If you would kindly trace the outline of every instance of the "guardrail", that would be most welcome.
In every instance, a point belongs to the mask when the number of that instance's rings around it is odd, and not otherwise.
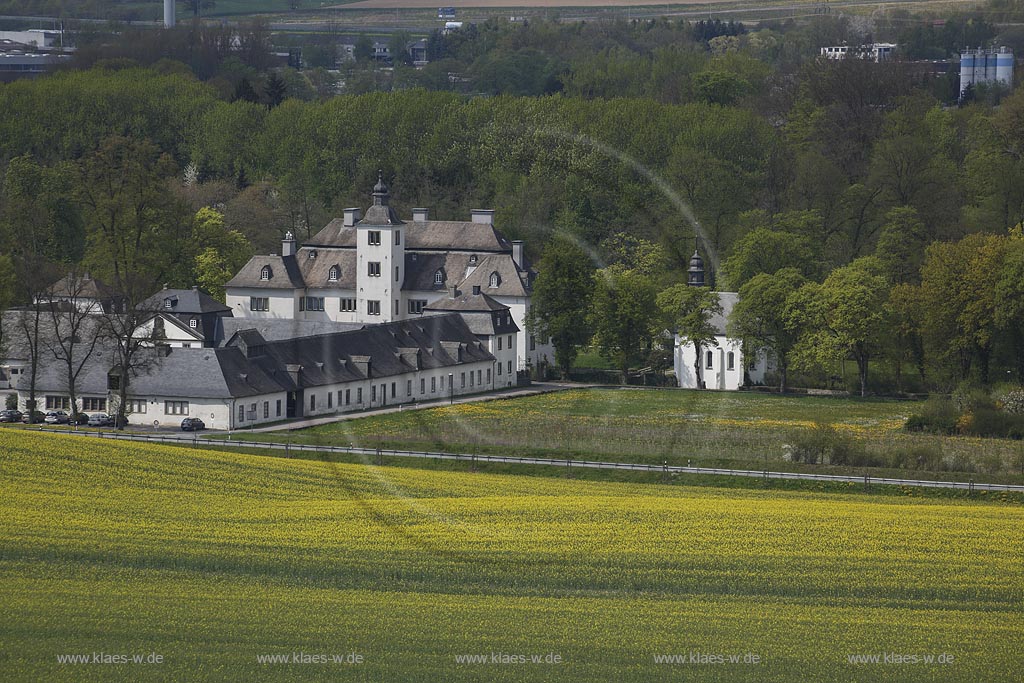
[[[164,443],[198,447],[205,445],[284,451],[286,456],[292,451],[303,452],[349,454],[362,455],[379,460],[384,456],[450,460],[548,466],[571,469],[575,467],[650,472],[668,474],[699,474],[771,479],[815,481],[885,485],[931,488],[945,488],[973,491],[993,491],[1024,492],[1024,485],[981,483],[971,480],[964,482],[906,479],[850,475],[840,475],[717,468],[660,465],[640,463],[614,462],[529,457],[363,448],[352,446],[334,446],[252,441],[199,439],[196,434],[191,437],[115,432],[84,432],[65,432],[93,438]]]

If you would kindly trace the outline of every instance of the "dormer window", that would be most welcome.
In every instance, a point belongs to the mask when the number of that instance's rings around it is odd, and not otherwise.
[[[261,281],[269,281],[272,277],[272,268],[268,265],[262,268],[260,273],[260,277]]]
[[[500,286],[500,280],[501,282],[500,275],[496,272],[492,272],[489,279],[489,288],[496,288]]]
[[[332,282],[338,281],[340,273],[340,269],[338,265],[332,265],[330,269],[329,268],[328,280]]]
[[[470,266],[471,265],[475,265],[477,264],[478,258],[476,254],[472,254],[469,259]]]
[[[189,326],[192,330],[197,328],[197,320],[195,319],[190,319],[189,322]]]
[[[444,275],[443,270],[439,269],[435,272],[434,279],[434,285],[442,285],[444,282]]]
[[[173,306],[171,298],[165,298],[164,303],[164,308],[169,309]]]

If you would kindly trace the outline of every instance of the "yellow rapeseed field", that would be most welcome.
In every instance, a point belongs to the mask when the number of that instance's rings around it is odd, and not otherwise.
[[[894,498],[604,483],[337,464],[2,430],[0,434],[0,604],[4,604],[0,680],[198,680],[331,679],[426,681],[473,680],[702,680],[745,681],[878,680],[1019,681],[1024,665],[1024,509],[963,501],[927,502]],[[850,664],[847,655],[891,653],[952,654],[953,663],[913,666]],[[694,652],[759,655],[760,664],[707,666],[656,663],[655,656]],[[59,655],[95,652],[161,654],[161,665],[61,664]],[[359,664],[260,663],[259,656],[286,653],[360,654]],[[558,664],[463,663],[458,656],[481,654],[559,655]]]

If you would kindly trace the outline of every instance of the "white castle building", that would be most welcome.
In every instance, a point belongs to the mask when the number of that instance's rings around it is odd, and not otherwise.
[[[516,371],[554,358],[552,348],[527,332],[526,319],[530,309],[532,283],[536,274],[525,262],[523,242],[507,240],[493,225],[493,210],[473,210],[469,221],[430,221],[427,209],[413,209],[411,221],[402,221],[389,204],[389,191],[381,178],[372,192],[372,204],[363,215],[359,208],[345,209],[343,218],[334,220],[300,247],[290,233],[286,235],[280,255],[254,256],[226,286],[226,302],[235,318],[265,318],[352,323],[383,323],[422,318],[454,288],[462,292],[478,292],[507,307],[518,330],[514,363]]]

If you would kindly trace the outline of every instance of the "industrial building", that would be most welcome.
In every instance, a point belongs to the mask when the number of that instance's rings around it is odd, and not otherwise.
[[[962,52],[960,58],[960,91],[962,97],[968,88],[983,83],[992,83],[1001,82],[1012,88],[1013,82],[1014,56],[1012,50],[1004,46],[997,49],[989,49],[979,48]]]

